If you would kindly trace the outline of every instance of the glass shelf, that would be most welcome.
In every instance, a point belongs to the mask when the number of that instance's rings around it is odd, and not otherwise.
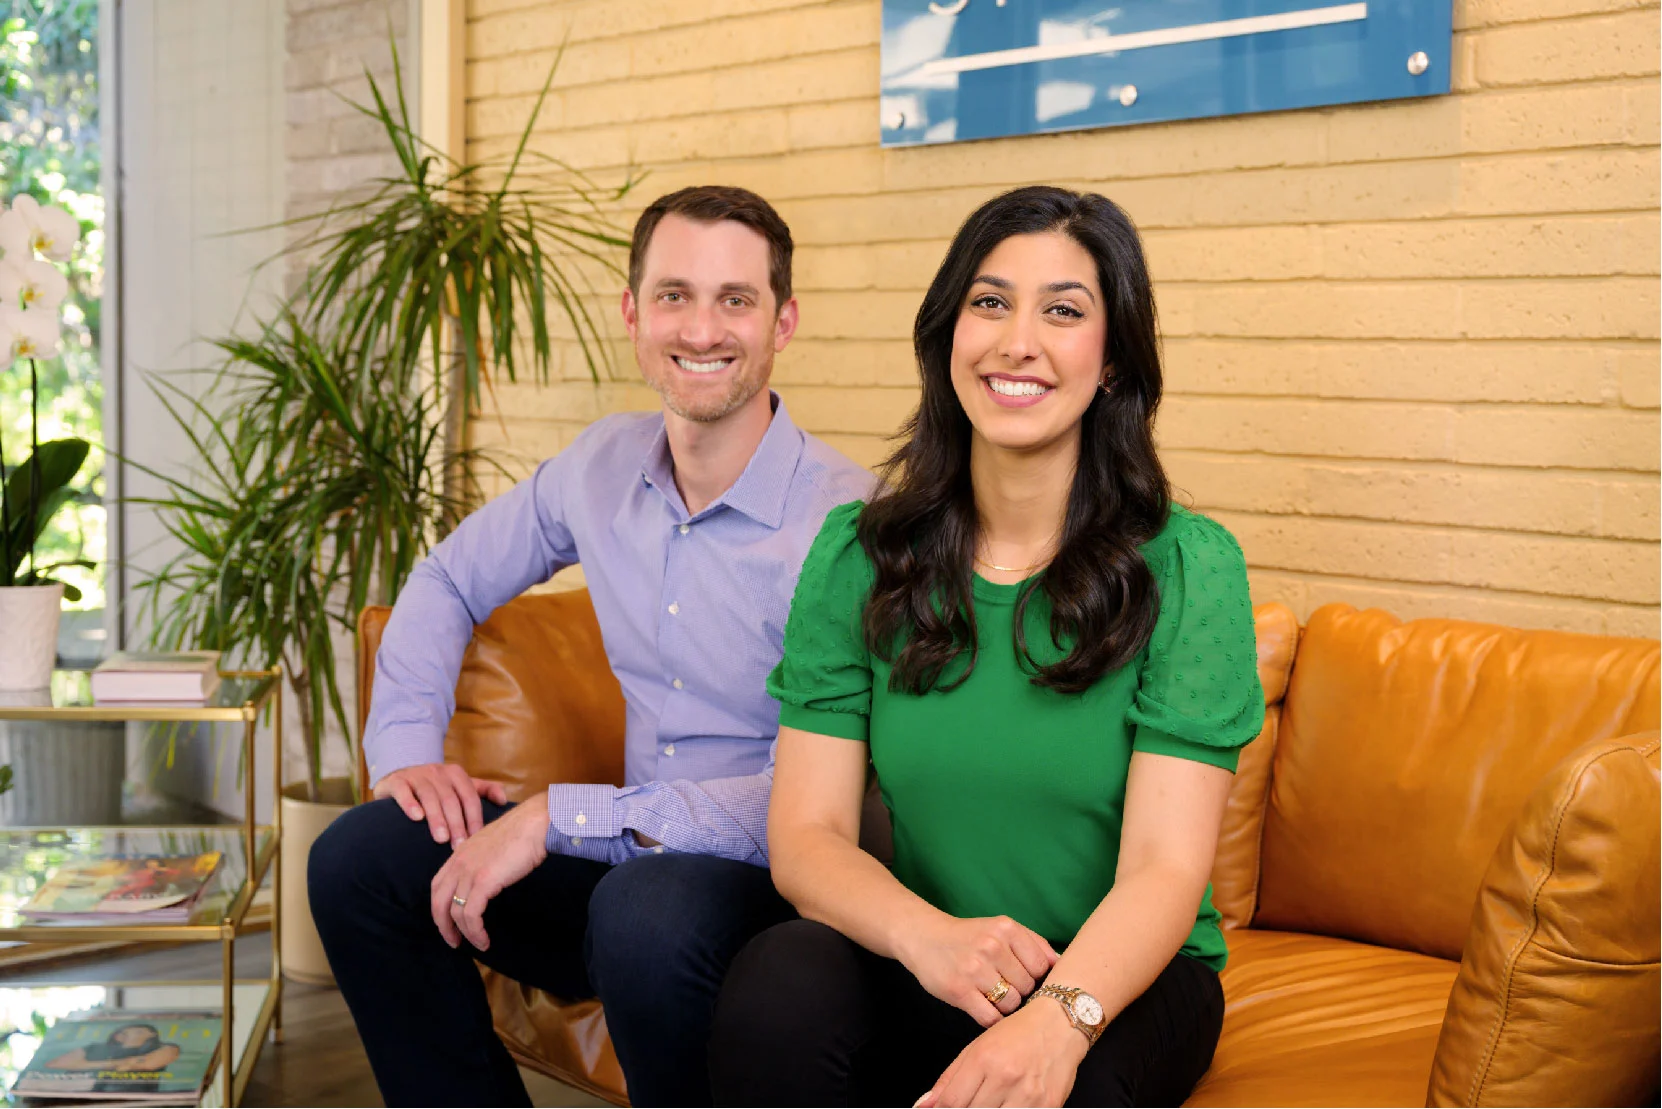
[[[243,825],[201,827],[140,828],[0,829],[0,940],[48,941],[99,941],[198,940],[214,938],[241,927],[254,894],[270,865],[276,842],[270,827],[257,825],[252,868]],[[30,923],[20,914],[20,909],[55,870],[68,863],[114,857],[191,855],[216,850],[223,854],[220,865],[188,922],[101,924]]]
[[[9,979],[0,988],[0,1088],[8,1091],[41,1042],[35,1033],[40,1024],[47,1027],[72,1014],[101,1009],[141,1011],[205,1011],[222,1014],[224,995],[219,981],[185,982],[138,982],[115,985],[34,985]],[[230,1044],[235,1088],[239,1099],[253,1067],[250,1048],[270,1024],[275,998],[270,980],[238,980],[232,987],[232,1023],[224,1042]],[[198,1105],[222,1106],[224,1086],[217,1063],[212,1069]],[[41,1105],[45,1102],[0,1095],[0,1105]]]
[[[22,692],[0,692],[0,720],[111,720],[195,722],[210,721],[250,721],[276,689],[276,672],[234,672],[223,674],[221,683],[207,700],[190,702],[95,702],[92,696],[89,669],[55,669],[49,688]]]

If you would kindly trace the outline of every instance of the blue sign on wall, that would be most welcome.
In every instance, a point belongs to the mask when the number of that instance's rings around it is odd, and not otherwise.
[[[1449,91],[1453,0],[1380,0],[1338,4],[1293,0],[883,0],[881,119],[883,145],[910,145],[1434,95]]]

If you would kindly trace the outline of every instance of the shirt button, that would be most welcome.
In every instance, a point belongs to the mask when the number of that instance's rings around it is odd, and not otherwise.
[[[668,611],[670,615],[678,615],[679,611],[679,607],[678,603],[671,603],[668,607]]]
[[[687,535],[690,531],[690,526],[687,524],[681,524],[678,528],[679,533],[682,535]]]
[[[675,747],[672,743],[666,746],[664,753],[667,756],[673,756],[675,753]]]
[[[581,843],[581,838],[574,836],[569,839],[572,846],[579,846]]]
[[[675,689],[680,690],[684,688],[684,683],[679,677],[672,680],[672,685]]]
[[[653,848],[653,853],[661,855],[665,852],[665,848],[661,845]]]
[[[578,813],[574,818],[574,822],[578,825],[586,825],[586,815],[582,813]]]

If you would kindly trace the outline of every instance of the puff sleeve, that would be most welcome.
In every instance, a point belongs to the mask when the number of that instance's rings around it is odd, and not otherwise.
[[[1260,734],[1266,705],[1257,671],[1255,631],[1244,558],[1233,536],[1218,523],[1174,506],[1173,514],[1183,513],[1144,553],[1159,586],[1159,615],[1140,668],[1139,685],[1127,718],[1133,729],[1133,750],[1185,758],[1235,770],[1240,748]]]
[[[782,658],[767,680],[768,693],[781,703],[780,726],[862,742],[868,741],[872,683],[871,662],[861,629],[863,609],[875,574],[856,536],[856,523],[864,502],[855,501],[831,510],[804,561],[786,624]]]

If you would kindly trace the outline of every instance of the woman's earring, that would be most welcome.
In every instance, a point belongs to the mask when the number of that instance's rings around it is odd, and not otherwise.
[[[1105,395],[1111,395],[1113,388],[1113,379],[1110,377],[1105,377],[1099,384],[1101,392]]]

